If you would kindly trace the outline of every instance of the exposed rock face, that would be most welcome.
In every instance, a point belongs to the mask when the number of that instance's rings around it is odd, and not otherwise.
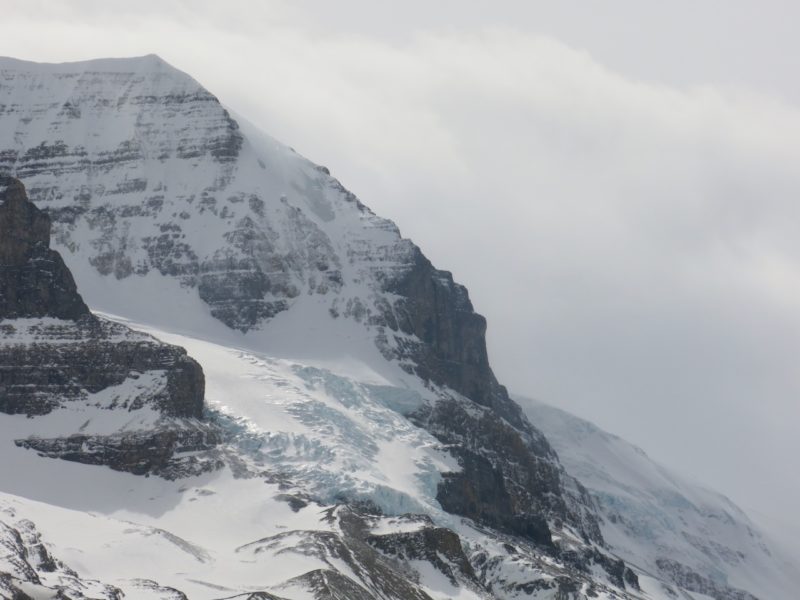
[[[561,558],[565,564],[589,574],[594,566],[604,571],[612,584],[621,589],[630,588],[634,590],[640,590],[638,576],[621,559],[613,558],[599,551],[595,548],[583,548],[579,550],[572,550],[562,553]]]
[[[451,273],[435,269],[419,250],[414,248],[411,266],[394,272],[385,282],[385,290],[399,297],[379,321],[389,329],[404,335],[395,346],[383,348],[388,357],[399,359],[405,367],[427,381],[452,389],[484,408],[477,408],[456,398],[448,398],[413,415],[413,420],[439,438],[459,460],[461,471],[445,475],[436,497],[444,509],[506,532],[524,536],[543,545],[552,544],[548,519],[556,519],[572,524],[588,539],[603,543],[591,499],[580,484],[566,476],[546,438],[530,424],[504,387],[499,384],[490,366],[485,342],[486,320],[474,311],[466,288],[454,282]]]
[[[180,348],[161,343],[149,336],[137,333],[124,326],[97,318],[89,314],[75,321],[26,319],[11,319],[0,313],[0,365],[0,411],[10,414],[45,415],[69,401],[86,401],[111,388],[118,388],[108,407],[135,411],[146,405],[169,417],[201,418],[203,413],[204,381],[201,367]],[[143,373],[158,379],[140,393],[124,389],[137,382],[144,384]]]
[[[717,600],[759,600],[758,598],[746,591],[729,587],[723,582],[719,582],[703,576],[678,561],[662,558],[657,561],[658,570],[667,578],[686,590],[706,595]]]
[[[438,489],[437,499],[446,511],[468,517],[504,532],[525,537],[544,546],[552,546],[551,533],[547,518],[571,523],[586,539],[601,543],[603,539],[594,512],[593,502],[581,485],[563,472],[553,451],[543,436],[523,420],[517,429],[488,409],[476,409],[455,400],[443,400],[431,408],[420,411],[412,417],[443,442],[457,458],[462,470],[444,475]]]
[[[224,600],[287,600],[278,596],[265,592],[256,592],[251,594],[243,594],[235,596],[230,597]]]
[[[78,574],[52,555],[43,541],[34,523],[28,520],[17,518],[13,511],[6,510],[0,519],[0,597],[12,600],[32,600],[36,598],[67,598],[77,600],[103,599],[108,600],[121,600],[124,595],[119,589],[99,582],[80,578]]]
[[[327,511],[327,518],[334,526],[334,531],[289,531],[253,542],[237,549],[237,553],[252,560],[271,554],[293,554],[316,558],[328,567],[307,572],[285,583],[278,591],[282,596],[284,589],[289,596],[292,590],[302,589],[310,592],[314,598],[321,600],[339,599],[372,600],[379,598],[401,598],[405,600],[431,600],[430,596],[415,583],[408,567],[382,554],[369,544],[367,538],[369,533],[366,521],[359,512],[348,507],[335,507]],[[340,564],[345,564],[350,575],[340,573]]]
[[[474,311],[466,288],[454,282],[451,273],[435,269],[428,259],[415,246],[410,267],[397,273],[386,282],[386,291],[401,297],[392,306],[393,321],[389,321],[390,328],[414,337],[419,341],[406,343],[397,350],[398,357],[414,360],[412,370],[424,379],[450,388],[479,404],[492,409],[493,413],[506,420],[515,427],[529,427],[519,406],[510,399],[505,388],[498,383],[490,367],[485,339],[486,319]]]
[[[478,584],[477,578],[471,565],[464,552],[459,536],[454,532],[448,529],[435,527],[424,527],[416,531],[379,535],[370,535],[367,539],[367,543],[378,549],[385,554],[407,561],[414,560],[426,561],[448,578],[453,585],[458,585],[459,580],[466,580]]]
[[[130,432],[108,435],[91,435],[73,434],[68,437],[46,439],[38,437],[16,440],[16,446],[35,450],[42,456],[95,465],[106,465],[116,470],[128,472],[138,475],[155,474],[168,479],[175,479],[221,468],[224,464],[220,457],[211,451],[221,440],[214,430],[207,427],[185,425],[180,427],[156,428],[152,431]],[[176,454],[189,453],[184,458],[176,458]],[[204,452],[201,456],[194,455],[198,452]]]
[[[50,249],[50,219],[28,200],[21,181],[0,175],[0,199],[4,203],[0,207],[0,314],[3,318],[48,317],[73,320],[89,315],[89,310],[78,293],[72,276],[58,253]]]
[[[0,182],[0,339],[0,412],[41,417],[68,406],[85,410],[90,424],[92,411],[114,411],[131,414],[148,414],[141,421],[141,430],[115,434],[65,430],[66,437],[17,440],[17,444],[51,456],[139,473],[174,471],[174,453],[212,447],[216,440],[212,430],[191,423],[203,418],[205,384],[202,369],[183,349],[158,342],[153,338],[92,315],[78,292],[72,276],[58,253],[49,248],[50,219],[27,199],[23,184],[14,178],[2,178]],[[200,470],[214,467],[206,460]],[[171,426],[163,428],[166,419],[172,419]]]

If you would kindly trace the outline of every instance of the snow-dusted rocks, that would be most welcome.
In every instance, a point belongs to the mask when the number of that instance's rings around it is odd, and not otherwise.
[[[94,316],[84,304],[71,275],[58,253],[49,249],[50,219],[27,199],[23,185],[16,179],[0,179],[0,373],[0,413],[40,417],[30,436],[18,439],[17,444],[53,457],[108,466],[140,473],[170,471],[175,452],[204,449],[215,435],[198,421],[203,418],[204,380],[201,367],[180,348],[163,344],[148,336]]]
[[[34,523],[28,519],[20,518],[10,506],[3,506],[0,510],[0,597],[12,600],[30,600],[36,598],[69,598],[75,600],[88,600],[94,598],[116,600],[122,597],[120,590],[96,581],[80,579],[78,575],[61,561],[51,555]],[[56,596],[60,589],[62,596]]]

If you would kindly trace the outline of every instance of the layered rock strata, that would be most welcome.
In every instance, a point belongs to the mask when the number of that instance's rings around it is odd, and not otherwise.
[[[50,248],[50,218],[28,200],[21,181],[7,177],[0,178],[0,357],[0,413],[43,417],[60,411],[79,412],[87,418],[80,428],[72,431],[68,419],[49,418],[41,436],[17,440],[17,444],[51,456],[140,473],[169,471],[175,453],[207,448],[215,442],[213,430],[203,425],[204,381],[202,368],[180,348],[162,343],[151,337],[93,315],[81,298],[71,274],[58,253]]]

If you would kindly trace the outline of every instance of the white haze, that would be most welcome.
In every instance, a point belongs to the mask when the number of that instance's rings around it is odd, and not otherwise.
[[[800,483],[794,466],[800,453],[800,368],[800,202],[800,91],[795,88],[797,44],[791,47],[790,25],[799,17],[797,5],[774,2],[649,3],[565,3],[549,9],[542,3],[441,3],[430,9],[424,3],[352,2],[138,2],[135,8],[112,2],[39,2],[5,1],[0,29],[0,54],[51,62],[155,53],[194,76],[233,109],[330,170],[377,212],[394,220],[436,263],[468,286],[477,309],[488,317],[491,360],[500,379],[515,391],[564,407],[641,446],[658,459],[723,492],[786,531],[799,530]]]

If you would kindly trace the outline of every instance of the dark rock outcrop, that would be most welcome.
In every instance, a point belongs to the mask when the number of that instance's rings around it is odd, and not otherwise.
[[[453,585],[458,585],[458,581],[466,579],[478,585],[476,576],[470,563],[464,552],[459,536],[451,530],[438,527],[424,527],[416,531],[377,535],[371,535],[366,539],[367,543],[376,548],[385,554],[405,561],[418,560],[428,562],[448,578]]]
[[[293,554],[315,558],[327,567],[310,571],[288,581],[275,590],[282,595],[284,589],[301,588],[320,600],[342,599],[353,600],[375,600],[379,598],[394,598],[406,600],[431,600],[430,596],[417,584],[413,569],[408,564],[403,556],[380,552],[375,537],[370,535],[366,515],[349,506],[339,506],[326,510],[326,520],[333,527],[333,531],[288,531],[250,543],[238,548],[236,552],[255,559],[260,555],[272,553]],[[421,556],[436,553],[435,535],[430,538],[421,538],[417,549]],[[340,572],[342,563],[347,566],[347,575]],[[427,540],[435,544],[430,547],[424,547]],[[451,532],[459,546],[458,536]],[[454,546],[450,552],[456,553]]]
[[[489,411],[481,411],[477,414],[455,401],[442,401],[424,415],[426,428],[443,441],[458,459],[461,471],[444,475],[438,489],[437,499],[446,511],[465,516],[504,532],[522,536],[545,546],[552,546],[551,534],[545,516],[566,514],[567,510],[562,494],[560,475],[556,464],[548,454],[538,454],[533,451],[520,432],[495,416]]]
[[[115,470],[128,472],[138,475],[155,474],[167,479],[175,479],[218,469],[224,464],[213,452],[195,453],[211,449],[221,441],[215,430],[201,426],[194,427],[184,426],[110,435],[91,435],[75,434],[65,438],[47,438],[31,437],[15,441],[17,446],[37,451],[42,456],[87,464],[108,466]],[[175,458],[180,453],[190,453],[183,458]]]
[[[392,306],[397,329],[403,333],[417,338],[419,343],[410,342],[401,347],[401,354],[414,361],[413,371],[423,379],[452,389],[480,405],[491,408],[494,413],[516,427],[528,425],[519,406],[510,399],[506,389],[499,384],[490,367],[485,337],[487,324],[483,316],[475,312],[465,287],[455,282],[449,272],[435,269],[429,260],[415,246],[409,267],[387,282],[386,291],[401,296]]]
[[[570,550],[562,553],[560,557],[564,564],[586,573],[591,573],[595,566],[604,571],[610,583],[620,589],[630,588],[636,590],[640,589],[638,577],[634,571],[626,565],[624,561],[618,558],[612,557],[600,551],[596,548],[591,547],[578,550]]]
[[[705,595],[718,600],[759,600],[757,597],[744,590],[731,587],[722,581],[715,581],[698,573],[689,567],[675,560],[663,558],[656,561],[657,566],[662,576],[666,579],[673,582],[683,589]]]
[[[189,600],[189,598],[181,591],[171,587],[161,585],[157,582],[145,579],[138,579],[131,582],[136,589],[161,600]]]
[[[445,399],[410,416],[413,420],[442,441],[459,462],[460,471],[444,474],[437,491],[437,499],[443,508],[449,512],[467,517],[503,532],[523,537],[545,547],[554,548],[548,520],[570,524],[587,539],[599,543],[603,542],[591,499],[582,485],[564,473],[555,454],[543,436],[524,420],[517,429],[489,409],[481,409],[453,399]]]
[[[311,593],[316,600],[376,600],[377,597],[372,594],[350,578],[332,569],[319,569],[308,572],[289,581],[287,587],[297,586]],[[426,594],[424,598],[429,598]]]
[[[438,489],[437,499],[446,511],[464,516],[504,532],[525,537],[544,546],[552,546],[549,521],[557,520],[571,524],[588,539],[602,543],[602,537],[589,496],[578,482],[568,482],[556,455],[544,435],[532,426],[504,387],[497,380],[489,363],[485,337],[487,321],[475,312],[466,289],[453,281],[451,273],[435,269],[419,249],[414,248],[412,265],[385,282],[386,291],[399,296],[383,320],[388,328],[404,334],[389,355],[402,360],[407,369],[433,384],[451,389],[468,399],[467,403],[448,397],[410,417],[442,441],[459,461],[460,471],[445,475]],[[567,482],[577,492],[570,494]]]
[[[9,414],[44,415],[68,401],[85,401],[102,390],[135,382],[145,373],[157,374],[161,384],[141,393],[128,393],[122,388],[109,408],[135,410],[146,405],[154,407],[166,416],[200,419],[203,414],[205,384],[202,369],[182,348],[161,343],[149,336],[135,332],[124,326],[97,318],[90,314],[73,321],[16,321],[0,313],[0,400],[0,411]]]
[[[190,473],[216,467],[214,460],[175,460],[174,454],[212,448],[218,441],[213,429],[202,423],[205,382],[201,366],[178,347],[169,345],[124,326],[94,316],[83,301],[61,256],[49,248],[50,219],[27,199],[23,185],[15,178],[0,178],[0,369],[0,413],[42,416],[69,405],[78,406],[87,412],[87,423],[96,411],[122,411],[133,415],[145,408],[156,412],[144,429],[102,435],[77,431],[66,437],[43,439],[37,437],[17,440],[17,446],[34,449],[44,455],[90,464],[102,464],[124,471],[177,475],[182,465]]]
[[[286,599],[267,592],[256,592],[252,593],[247,593],[234,596],[228,596],[224,598],[220,598],[219,600],[286,600]]]
[[[50,249],[50,218],[31,203],[27,198],[23,184],[18,179],[0,175],[0,198],[3,202],[0,208],[0,318],[30,318],[49,317],[74,320],[90,314],[88,308],[78,293],[74,279],[58,253]]]

